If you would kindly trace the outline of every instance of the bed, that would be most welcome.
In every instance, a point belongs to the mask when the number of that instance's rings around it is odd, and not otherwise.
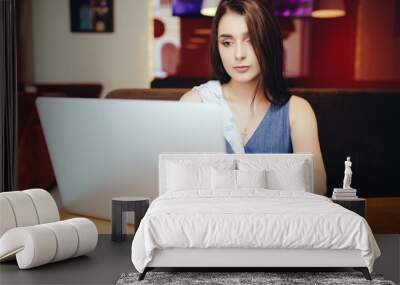
[[[332,202],[329,198],[314,194],[313,161],[311,154],[203,154],[161,154],[159,158],[159,188],[160,196],[154,200],[138,228],[132,243],[132,261],[136,269],[141,273],[138,279],[143,279],[150,269],[162,267],[233,267],[237,268],[272,267],[351,267],[362,271],[366,279],[371,279],[374,260],[379,257],[380,252],[369,226],[364,218]]]

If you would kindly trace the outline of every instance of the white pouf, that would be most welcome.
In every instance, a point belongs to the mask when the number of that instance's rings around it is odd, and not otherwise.
[[[91,251],[96,247],[98,239],[97,230],[93,222],[85,218],[75,218],[73,219],[46,224],[24,227],[15,228],[8,231],[0,238],[0,259],[8,260],[14,255],[16,255],[17,262],[20,269],[26,269],[39,266],[45,264],[83,255]]]
[[[86,218],[77,218],[61,221],[56,203],[50,194],[46,191],[42,189],[28,189],[30,190],[5,192],[0,193],[0,262],[9,260],[16,259],[20,269],[26,269],[78,256],[83,255],[95,249],[98,241],[98,233],[95,224],[90,220]]]

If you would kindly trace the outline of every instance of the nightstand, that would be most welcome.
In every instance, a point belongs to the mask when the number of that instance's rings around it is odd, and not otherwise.
[[[122,241],[126,239],[126,217],[125,212],[134,211],[135,213],[135,234],[140,223],[146,212],[148,208],[150,203],[150,199],[145,197],[117,197],[112,199],[112,234],[111,236],[113,241]]]
[[[363,198],[351,199],[334,199],[330,198],[333,202],[338,204],[347,209],[352,211],[365,218],[366,201],[367,200]]]

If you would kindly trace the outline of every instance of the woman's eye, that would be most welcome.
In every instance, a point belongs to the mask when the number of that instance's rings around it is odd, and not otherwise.
[[[231,42],[222,42],[222,44],[225,48],[226,47],[230,46]]]

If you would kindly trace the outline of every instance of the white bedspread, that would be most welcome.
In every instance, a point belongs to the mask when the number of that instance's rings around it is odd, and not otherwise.
[[[364,218],[334,203],[325,197],[305,192],[251,189],[237,191],[184,191],[167,193],[154,200],[139,227],[132,243],[132,261],[136,269],[141,273],[152,258],[154,249],[177,248],[275,248],[328,249],[359,249],[367,267],[372,271],[374,260],[380,256],[380,252],[369,226]]]

